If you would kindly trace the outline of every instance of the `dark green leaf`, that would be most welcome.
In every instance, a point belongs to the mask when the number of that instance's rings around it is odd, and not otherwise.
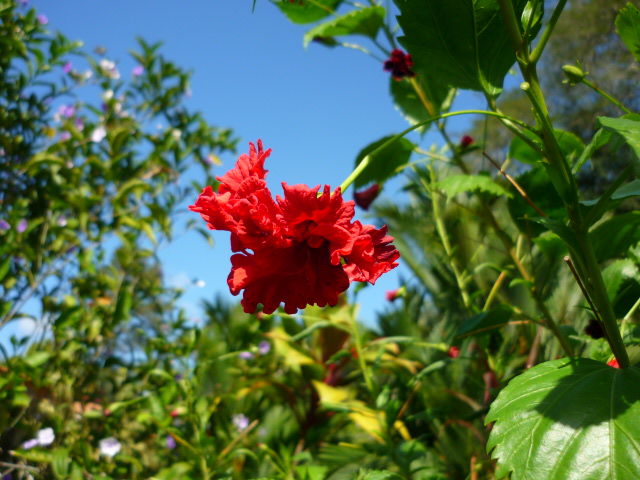
[[[394,0],[401,13],[398,20],[405,35],[399,39],[411,56],[416,73],[428,75],[437,72],[437,81],[458,88],[483,91],[492,96],[498,95],[501,91],[504,77],[515,61],[515,55],[509,40],[498,2],[494,0]],[[516,0],[516,15],[521,16],[527,0]]]
[[[625,142],[630,148],[633,155],[633,165],[636,176],[640,176],[640,121],[634,116],[629,115],[624,118],[599,117],[598,122],[604,129],[614,133],[623,138]]]
[[[440,83],[435,79],[435,75],[421,75],[414,78],[425,96],[425,100],[432,106],[433,115],[430,114],[424,103],[419,97],[412,84],[408,79],[396,80],[390,77],[390,92],[396,107],[412,126],[441,113],[450,103],[454,90],[447,86]],[[425,132],[430,125],[419,128],[421,133]]]
[[[640,212],[629,212],[624,214],[618,215],[604,222],[591,231],[590,235],[597,259],[601,261],[620,256],[632,246],[640,241]]]
[[[534,165],[542,160],[542,156],[534,150],[519,137],[514,137],[509,145],[508,156],[517,160],[523,163]],[[560,130],[555,130],[555,134],[562,151],[568,159],[579,157],[582,153],[585,147],[581,140],[577,136],[572,133]],[[528,131],[524,131],[525,135],[531,138],[535,143],[540,144],[540,140],[535,135]]]
[[[9,271],[11,263],[12,257],[9,256],[3,260],[0,264],[0,280],[1,282]]]
[[[612,304],[620,287],[625,280],[631,278],[638,278],[638,268],[635,262],[629,259],[619,259],[614,261],[605,268],[602,273],[603,279],[606,286],[607,292]]]
[[[468,175],[461,174],[457,175],[450,175],[441,180],[436,183],[437,188],[441,189],[449,198],[463,192],[482,191],[498,196],[504,196],[511,198],[513,195],[489,177],[484,175]]]
[[[283,0],[274,2],[278,7],[287,17],[291,22],[302,24],[314,22],[332,14],[341,2],[341,0],[314,0],[313,2],[300,0],[294,0],[294,2],[290,2]]]
[[[381,183],[398,173],[399,169],[407,163],[414,147],[412,143],[404,138],[400,138],[390,143],[379,150],[375,151],[379,147],[391,139],[393,137],[389,136],[377,141],[364,148],[358,155],[355,162],[355,167],[367,156],[369,156],[369,164],[357,178],[354,182],[354,187],[358,188],[371,182]]]
[[[621,39],[627,48],[634,56],[639,63],[640,61],[640,12],[635,6],[629,3],[620,10],[615,20],[616,30]]]
[[[556,360],[537,365],[511,381],[492,404],[486,422],[494,422],[487,446],[497,463],[496,478],[503,478],[511,472],[511,479],[578,480],[627,479],[640,478],[640,370],[636,367],[620,370],[590,359],[579,358]]]
[[[562,200],[555,190],[551,187],[546,170],[542,166],[538,166],[516,178],[517,183],[521,186],[528,196],[549,218],[559,220],[564,220],[566,214]],[[508,201],[508,209],[513,219],[521,232],[532,237],[536,237],[546,230],[541,224],[532,223],[531,219],[539,217],[539,215],[520,195],[516,195]]]
[[[314,27],[305,34],[303,38],[303,45],[305,47],[316,38],[331,38],[337,36],[358,34],[373,38],[375,37],[384,20],[384,8],[380,7],[370,7],[356,10],[355,10]]]
[[[513,311],[509,308],[505,306],[501,306],[501,307],[493,309],[474,315],[463,322],[459,327],[456,333],[456,337],[462,337],[470,335],[475,335],[488,333],[492,330],[499,328],[506,325],[511,317]]]

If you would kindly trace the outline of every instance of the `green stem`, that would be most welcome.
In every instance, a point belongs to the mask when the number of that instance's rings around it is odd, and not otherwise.
[[[356,319],[356,312],[354,311],[351,316],[354,340],[356,351],[358,357],[358,361],[367,389],[372,396],[375,392],[373,382],[367,368],[366,362],[363,356],[363,352],[362,341],[359,331],[358,326]]]
[[[567,2],[567,0],[560,0],[557,5],[545,29],[541,35],[537,44],[533,51],[529,57],[529,62],[533,64],[537,63],[548,41]]]
[[[512,0],[498,0],[509,39],[510,40],[518,62],[520,64],[528,62],[528,52],[525,46],[524,40],[520,31],[519,23],[514,10]]]
[[[597,93],[617,107],[619,108],[627,114],[633,113],[628,109],[619,101],[613,97],[602,90],[594,84],[584,78],[583,77],[582,83],[592,89]]]
[[[423,178],[413,169],[426,191],[430,194],[433,213],[436,229],[441,241],[455,277],[457,285],[462,297],[465,309],[472,311],[472,305],[471,300],[466,290],[465,281],[458,267],[458,263],[454,256],[454,252],[448,237],[440,211],[438,199],[434,193],[435,173],[430,165],[428,167],[430,175],[430,184],[426,184]]]
[[[522,127],[536,134],[536,132],[534,128],[521,121],[497,112],[481,110],[464,110],[460,111],[444,113],[430,118],[409,127],[391,138],[382,144],[363,159],[342,183],[340,186],[341,193],[344,193],[351,184],[369,165],[371,161],[371,156],[395,141],[403,137],[410,132],[425,126],[434,121],[441,119],[460,115],[479,114],[495,117],[507,120]]]

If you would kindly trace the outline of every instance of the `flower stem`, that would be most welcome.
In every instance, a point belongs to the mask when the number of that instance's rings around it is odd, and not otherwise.
[[[608,94],[602,90],[597,86],[591,82],[583,78],[582,83],[592,89],[597,93],[627,114],[633,113],[628,109],[619,101],[615,98]]]

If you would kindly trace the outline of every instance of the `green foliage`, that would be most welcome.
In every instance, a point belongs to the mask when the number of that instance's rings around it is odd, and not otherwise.
[[[356,158],[355,166],[358,166],[368,155],[369,161],[367,166],[357,178],[355,182],[355,187],[359,187],[371,182],[381,183],[399,173],[408,161],[414,147],[412,143],[403,138],[398,139],[388,143],[392,139],[392,135],[381,139],[369,145],[359,152]]]
[[[342,0],[316,0],[312,1],[296,0],[291,1],[287,0],[271,0],[287,17],[290,21],[302,24],[311,23],[331,15],[340,4]]]
[[[497,0],[460,0],[445,2],[434,0],[425,1],[411,0],[395,0],[401,14],[398,19],[404,34],[399,40],[409,53],[414,61],[416,71],[428,76],[432,72],[436,72],[439,82],[458,88],[476,90],[483,92],[490,96],[496,96],[501,92],[504,76],[516,60],[508,39],[505,25],[500,13],[500,8]],[[526,2],[519,0],[516,7],[521,14]]]
[[[511,198],[513,195],[488,176],[480,175],[451,175],[439,181],[436,185],[443,193],[449,197],[454,196],[463,192],[467,192],[482,191],[493,195]]]
[[[493,450],[492,456],[498,460],[497,476],[501,478],[512,472],[510,478],[516,480],[526,478],[571,479],[633,478],[640,475],[640,453],[638,446],[640,395],[640,370],[636,367],[618,370],[596,361],[581,358],[556,360],[540,364],[514,379],[501,392],[486,417],[486,422],[495,422],[487,447]]]
[[[313,40],[319,37],[323,42],[336,36],[349,35],[357,34],[375,38],[383,22],[384,10],[382,7],[370,7],[353,11],[316,26],[307,32],[303,38],[303,44],[305,47]]]
[[[640,62],[640,12],[635,6],[629,3],[624,8],[620,9],[615,21],[616,31],[627,48],[634,56],[636,61]]]

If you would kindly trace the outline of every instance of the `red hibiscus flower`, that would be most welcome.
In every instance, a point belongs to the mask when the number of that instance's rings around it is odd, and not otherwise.
[[[396,267],[399,253],[391,244],[393,238],[387,235],[386,225],[380,229],[351,220],[354,214],[354,201],[344,201],[338,188],[331,193],[329,186],[310,188],[304,185],[289,186],[283,183],[284,197],[274,200],[264,181],[267,171],[262,167],[271,150],[263,151],[262,144],[258,139],[258,150],[251,143],[249,154],[240,156],[233,169],[217,179],[220,183],[217,193],[207,186],[189,209],[200,214],[211,230],[225,230],[231,232],[232,268],[227,280],[231,293],[235,295],[244,290],[241,303],[246,314],[255,312],[258,304],[263,304],[263,313],[272,313],[283,302],[285,312],[292,314],[308,305],[335,306],[340,293],[346,290],[352,281],[367,281],[373,284],[380,275]]]
[[[391,53],[389,59],[384,62],[384,70],[391,72],[393,78],[398,81],[405,77],[412,77],[416,75],[410,69],[412,66],[412,61],[410,55],[405,54],[404,52],[398,49],[394,49]]]

